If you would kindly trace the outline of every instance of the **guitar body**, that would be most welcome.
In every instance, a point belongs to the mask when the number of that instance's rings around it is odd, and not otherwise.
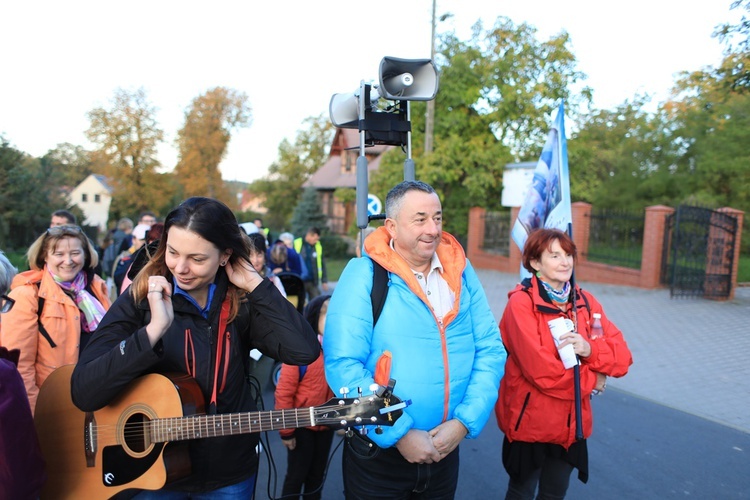
[[[190,463],[186,442],[172,443],[151,443],[143,429],[145,423],[158,418],[177,417],[203,412],[203,396],[194,380],[185,375],[169,377],[157,374],[144,375],[136,380],[105,408],[95,412],[83,413],[73,404],[71,398],[71,377],[74,366],[69,365],[58,369],[49,376],[40,390],[35,411],[35,422],[48,476],[42,492],[42,498],[108,498],[123,490],[133,488],[155,490],[190,473]]]
[[[127,489],[156,490],[191,473],[188,440],[320,425],[342,428],[392,425],[412,401],[402,401],[391,393],[394,381],[377,393],[350,398],[333,398],[319,407],[205,415],[203,394],[195,381],[186,374],[174,375],[147,374],[133,381],[107,406],[95,412],[81,412],[71,401],[71,378],[74,366],[68,365],[54,370],[40,389],[35,412],[35,424],[46,466],[47,478],[41,494],[42,499],[105,499]]]

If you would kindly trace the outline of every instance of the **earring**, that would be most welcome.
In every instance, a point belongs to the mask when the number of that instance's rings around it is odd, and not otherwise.
[[[541,276],[542,276],[540,271],[536,271],[535,275],[537,276],[535,277],[541,278]]]
[[[220,263],[221,266],[225,266],[227,262],[228,261],[224,261]]]

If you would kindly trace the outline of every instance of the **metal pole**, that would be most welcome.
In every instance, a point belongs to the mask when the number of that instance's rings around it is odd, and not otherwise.
[[[368,227],[368,213],[367,209],[368,187],[368,161],[365,155],[366,135],[361,123],[365,118],[365,100],[369,101],[369,95],[365,94],[369,91],[369,86],[362,80],[360,86],[359,110],[360,130],[359,154],[356,164],[356,200],[357,226],[361,229]]]
[[[415,166],[414,162],[412,158],[411,149],[412,146],[411,141],[411,132],[410,129],[407,133],[407,157],[404,163],[404,181],[411,181],[415,180]],[[406,119],[409,124],[410,122],[410,102],[405,100],[406,104]]]
[[[427,101],[425,120],[425,154],[431,153],[433,149],[434,121],[435,105],[434,100],[435,99]],[[436,21],[436,0],[433,0],[432,5],[431,45],[430,59],[434,62],[435,54],[435,43]]]

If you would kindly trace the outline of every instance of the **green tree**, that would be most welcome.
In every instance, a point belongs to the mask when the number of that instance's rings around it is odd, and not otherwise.
[[[645,111],[650,99],[646,96],[637,96],[631,101],[625,101],[613,110],[599,110],[584,118],[579,130],[568,142],[568,152],[572,200],[589,202],[599,207],[636,209],[655,203],[669,203],[679,196],[679,186],[673,182],[669,167],[676,159],[664,113],[652,113]]]
[[[716,27],[713,36],[718,38],[720,42],[725,43],[725,55],[735,54],[746,55],[750,52],[750,19],[743,14],[742,18],[738,24],[725,23]],[[736,64],[731,67],[729,83],[732,89],[740,91],[747,91],[750,87],[750,68],[742,62],[743,58],[733,60]],[[750,0],[734,0],[730,6],[730,10],[740,9],[750,13]]]
[[[81,146],[68,143],[62,143],[57,145],[54,149],[49,150],[40,160],[44,165],[49,165],[49,168],[55,172],[56,181],[62,186],[75,187],[89,175],[94,172],[90,153]]]
[[[561,99],[565,99],[570,116],[576,116],[578,107],[590,100],[590,89],[584,88],[574,97],[570,89],[586,76],[575,69],[576,61],[569,47],[570,41],[567,34],[563,33],[543,42],[536,39],[536,29],[526,24],[515,26],[509,18],[499,17],[491,28],[484,30],[482,23],[475,24],[470,41],[461,41],[452,33],[442,35],[440,42],[440,87],[435,103],[434,148],[431,154],[423,157],[425,103],[412,103],[413,154],[416,165],[416,177],[432,185],[441,196],[445,218],[445,229],[459,236],[466,236],[469,209],[478,204],[491,209],[499,206],[503,168],[506,163],[538,157],[549,127],[549,118]],[[385,154],[370,190],[383,197],[391,187],[403,179],[404,154],[397,150]]]
[[[327,217],[322,211],[316,188],[308,187],[303,190],[303,194],[299,202],[294,209],[291,221],[291,232],[297,237],[304,236],[309,228],[314,226],[319,228],[322,236],[327,230]]]
[[[88,113],[90,124],[85,136],[98,147],[92,154],[92,161],[98,165],[102,165],[113,188],[113,200],[110,209],[110,216],[115,219],[125,216],[131,216],[145,210],[152,210],[166,198],[171,198],[170,185],[165,185],[163,178],[156,172],[160,164],[157,158],[157,148],[163,141],[164,135],[155,118],[156,108],[149,102],[144,88],[131,92],[118,88],[108,108],[96,107]]]
[[[750,94],[745,89],[734,85],[737,66],[750,66],[750,52],[742,54],[729,54],[718,68],[708,68],[688,74],[683,74],[675,86],[673,100],[664,105],[673,129],[674,140],[680,147],[680,156],[672,170],[693,200],[709,205],[730,206],[746,211],[750,210],[750,170],[747,166],[750,159],[746,146],[750,140]]]
[[[223,87],[216,87],[195,98],[185,114],[185,123],[178,133],[177,142],[179,157],[175,172],[186,197],[193,196],[207,196],[219,199],[231,206],[236,206],[236,201],[222,180],[219,164],[224,157],[233,131],[241,127],[249,126],[251,119],[251,110],[245,93]]]
[[[6,139],[0,136],[0,250],[24,250],[49,224],[50,215],[53,210],[67,205],[59,185],[55,184],[49,166],[42,165],[40,161],[12,147]]]
[[[263,178],[252,183],[248,190],[266,197],[264,204],[268,211],[264,218],[264,223],[273,228],[282,229],[288,227],[290,217],[302,194],[302,185],[325,162],[333,135],[334,129],[327,117],[320,115],[304,119],[302,130],[298,130],[294,145],[284,138],[279,147],[279,159],[269,167],[269,173]]]

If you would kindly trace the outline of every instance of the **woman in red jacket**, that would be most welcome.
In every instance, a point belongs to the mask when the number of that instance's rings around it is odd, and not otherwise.
[[[592,434],[590,395],[605,391],[607,376],[619,377],[625,375],[632,362],[632,357],[619,329],[607,319],[599,302],[590,294],[575,286],[574,294],[570,282],[576,257],[576,248],[571,238],[561,230],[539,229],[530,234],[524,246],[523,265],[533,276],[520,284],[511,292],[500,325],[503,341],[509,353],[495,409],[498,423],[505,436],[503,447],[503,464],[510,477],[506,499],[532,499],[539,486],[539,498],[564,498],[573,468],[578,468],[578,478],[586,483],[588,477],[586,438]],[[584,440],[576,440],[574,370],[565,367],[558,351],[571,345],[580,362],[581,408]],[[573,331],[562,334],[557,346],[547,323],[557,318],[568,318],[574,326]]]
[[[334,431],[326,426],[280,430],[283,445],[288,449],[287,471],[281,495],[286,498],[299,498],[304,485],[304,498],[312,500],[320,499]],[[316,361],[307,366],[282,365],[280,378],[275,393],[276,409],[301,408],[321,405],[334,396],[325,379],[323,356],[320,356]],[[322,341],[330,295],[320,295],[309,302],[305,309],[305,317]]]

